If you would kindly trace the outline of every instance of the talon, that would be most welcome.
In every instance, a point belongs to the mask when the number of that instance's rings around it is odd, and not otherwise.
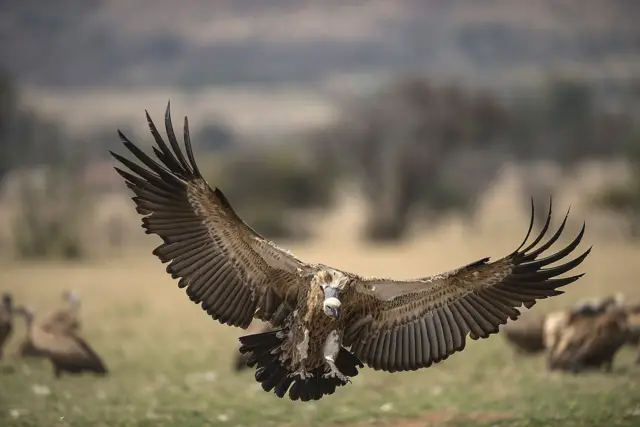
[[[339,371],[332,360],[328,358],[326,358],[326,363],[327,363],[329,367],[329,371],[323,374],[323,378],[337,378],[343,382],[344,383],[351,383],[350,379]]]
[[[313,377],[313,374],[308,372],[305,368],[301,368],[296,371],[288,375],[293,378],[293,377],[297,376],[302,380],[308,379]]]

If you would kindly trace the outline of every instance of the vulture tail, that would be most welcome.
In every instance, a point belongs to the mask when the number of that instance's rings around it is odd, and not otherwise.
[[[239,353],[248,355],[246,365],[250,367],[257,367],[255,377],[265,391],[273,390],[278,397],[283,398],[288,390],[290,399],[303,401],[318,400],[323,396],[333,394],[337,387],[347,384],[337,378],[322,378],[326,368],[322,365],[310,372],[311,377],[306,379],[290,376],[292,372],[288,360],[282,361],[280,357],[282,350],[281,345],[286,335],[287,330],[277,330],[244,336],[239,338],[241,345]],[[335,362],[337,368],[347,377],[355,377],[358,373],[358,367],[363,368],[363,363],[355,356],[343,347],[341,347]]]

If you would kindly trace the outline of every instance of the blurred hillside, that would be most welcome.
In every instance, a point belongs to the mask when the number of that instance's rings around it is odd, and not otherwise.
[[[590,0],[533,0],[453,1],[429,0],[328,2],[285,0],[263,0],[258,2],[243,0],[184,0],[177,8],[175,2],[164,0],[140,0],[133,2],[121,0],[58,1],[54,10],[46,2],[9,0],[2,3],[0,34],[3,45],[10,46],[13,55],[3,57],[3,64],[29,83],[48,87],[107,86],[172,86],[195,87],[214,84],[325,84],[327,80],[344,78],[353,73],[386,74],[412,70],[427,73],[435,77],[460,78],[470,83],[504,85],[506,76],[515,84],[530,83],[528,77],[544,67],[583,67],[594,78],[605,69],[626,70],[628,78],[637,73],[639,65],[629,54],[640,50],[640,4],[631,0],[594,1]]]
[[[366,91],[380,83],[380,79],[409,71],[428,75],[436,81],[464,81],[466,86],[487,88],[511,95],[515,89],[538,85],[550,73],[568,73],[596,84],[606,93],[625,97],[629,87],[636,87],[640,63],[635,55],[640,49],[640,6],[632,0],[592,1],[571,0],[455,1],[428,0],[328,2],[284,0],[247,1],[243,0],[184,0],[177,8],[175,1],[65,0],[56,3],[55,10],[44,2],[8,0],[0,5],[0,40],[12,54],[0,57],[1,64],[35,92],[30,102],[54,112],[79,126],[107,120],[123,120],[142,108],[170,97],[190,105],[191,114],[219,113],[238,124],[241,131],[262,131],[281,126],[295,127],[325,122],[333,116],[333,102],[349,93]],[[84,113],[87,106],[100,102],[105,108],[100,117]],[[182,100],[181,90],[189,90],[192,96]]]

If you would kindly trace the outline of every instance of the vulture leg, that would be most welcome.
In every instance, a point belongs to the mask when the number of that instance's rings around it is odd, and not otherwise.
[[[610,373],[612,372],[613,358],[610,358],[606,360],[604,365],[605,371],[605,372]]]
[[[349,378],[342,374],[338,368],[337,367],[334,361],[326,357],[325,361],[329,366],[329,371],[324,374],[323,373],[323,378],[336,378],[346,384],[346,383],[350,382]]]

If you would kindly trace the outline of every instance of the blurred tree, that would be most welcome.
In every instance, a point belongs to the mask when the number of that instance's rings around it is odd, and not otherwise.
[[[380,91],[347,107],[342,119],[331,132],[333,139],[323,147],[332,153],[335,162],[359,181],[369,207],[369,216],[365,236],[373,240],[394,240],[402,237],[414,208],[434,219],[446,213],[460,212],[471,218],[475,209],[476,195],[487,188],[497,173],[496,159],[501,157],[498,147],[494,156],[471,156],[468,163],[459,162],[459,156],[480,150],[492,150],[498,146],[496,142],[507,129],[508,118],[506,113],[496,101],[487,95],[467,93],[456,87],[435,88],[425,79],[409,77],[398,81]]]
[[[20,95],[13,79],[7,73],[0,71],[0,181],[11,169],[41,164],[52,164],[61,163],[68,159],[67,154],[73,153],[64,149],[67,142],[59,127],[53,123],[43,119],[27,109],[20,104]]]
[[[597,104],[594,88],[583,81],[564,78],[552,78],[546,84],[540,94],[526,96],[522,101],[511,108],[513,119],[511,128],[510,149],[521,166],[524,176],[522,180],[523,208],[527,213],[530,208],[530,196],[536,198],[536,219],[538,223],[546,220],[548,196],[553,194],[566,177],[573,174],[577,165],[586,160],[608,158],[621,155],[633,134],[634,122],[630,116],[605,112]],[[552,177],[535,166],[541,162],[551,162],[559,167],[560,177]]]
[[[19,209],[15,214],[13,230],[13,238],[15,253],[19,258],[32,259],[57,258],[73,260],[83,258],[86,254],[81,238],[80,225],[87,212],[87,199],[82,197],[82,191],[81,186],[69,177],[68,173],[60,169],[47,168],[31,171],[20,178]]]
[[[9,172],[15,172],[18,186],[18,209],[13,230],[13,242],[18,256],[31,258],[38,257],[61,256],[65,258],[79,258],[83,254],[76,228],[81,210],[80,206],[81,200],[77,177],[82,165],[84,157],[74,140],[66,136],[56,124],[41,117],[21,105],[20,94],[12,78],[6,73],[0,72],[0,183]]]
[[[640,132],[636,132],[636,140],[629,144],[627,151],[627,159],[632,171],[631,179],[626,184],[622,185],[611,186],[595,197],[592,202],[597,207],[622,215],[628,222],[630,230],[630,237],[633,239],[640,239]]]
[[[112,125],[97,127],[82,136],[81,140],[86,142],[79,145],[83,149],[85,157],[96,160],[98,159],[107,160],[111,160],[112,158],[108,151],[118,147],[119,141],[116,129],[120,130],[123,134],[130,138],[134,138],[136,134],[130,124],[120,124],[117,126]],[[141,141],[146,144],[149,141]]]
[[[212,159],[203,159],[201,169],[209,171],[208,180],[221,188],[241,217],[262,234],[271,238],[306,238],[311,230],[304,229],[304,225],[292,220],[292,211],[329,207],[331,203],[336,176],[325,170],[322,165],[311,156],[305,156],[308,147],[298,142],[294,145],[286,144],[276,147],[261,147],[256,144],[238,148],[217,155]]]
[[[235,137],[232,130],[221,122],[217,121],[210,121],[198,131],[196,135],[193,139],[194,141],[198,141],[197,145],[205,151],[216,151],[230,148],[234,143]]]
[[[580,81],[565,79],[551,79],[543,89],[506,103],[485,94],[468,92],[458,87],[434,87],[425,79],[409,77],[399,80],[373,94],[347,105],[338,123],[320,133],[327,140],[325,144],[317,144],[319,156],[357,180],[369,205],[369,215],[366,236],[374,240],[392,240],[401,238],[411,217],[419,214],[433,224],[446,215],[461,214],[468,222],[473,220],[477,202],[496,177],[501,165],[509,159],[521,165],[523,206],[528,215],[532,195],[536,201],[536,220],[546,219],[548,199],[583,160],[618,157],[633,133],[634,123],[631,116],[603,111],[592,87]],[[545,164],[559,166],[560,173],[552,176]]]

